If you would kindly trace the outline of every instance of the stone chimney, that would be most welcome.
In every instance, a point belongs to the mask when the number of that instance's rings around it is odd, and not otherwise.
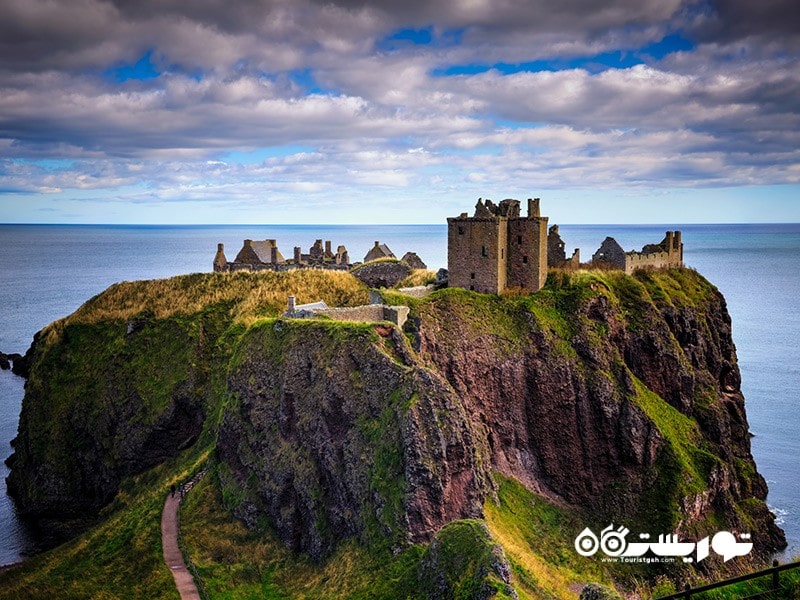
[[[224,253],[224,243],[218,243],[217,251],[213,261],[213,270],[216,272],[222,272],[228,270],[228,262],[226,257]]]
[[[270,261],[273,265],[278,263],[278,249],[276,245],[272,245],[270,248]]]
[[[325,240],[325,255],[329,257],[332,256],[331,247],[331,241],[327,240],[326,242]]]
[[[299,247],[294,247],[294,262],[295,266],[296,266],[300,265],[302,261],[301,252],[301,248]]]
[[[528,217],[541,217],[540,210],[540,198],[536,198],[532,199],[528,198]]]
[[[288,298],[288,307],[287,312],[291,314],[295,311],[296,301],[296,299],[294,295],[289,295]]]

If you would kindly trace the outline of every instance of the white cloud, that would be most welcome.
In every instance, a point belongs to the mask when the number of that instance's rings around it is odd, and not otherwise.
[[[796,30],[772,8],[760,11],[733,0],[717,1],[715,11],[703,13],[689,0],[617,0],[611,3],[502,1],[294,2],[130,2],[9,0],[0,6],[0,170],[3,191],[57,194],[72,190],[120,190],[118,198],[206,199],[254,202],[265,195],[307,194],[321,199],[373,188],[387,198],[405,189],[428,193],[432,184],[448,191],[479,184],[497,187],[689,187],[797,183],[800,160],[800,65]],[[435,77],[434,70],[451,65],[510,63],[634,50],[682,27],[700,42],[696,48],[627,68],[594,73],[581,69],[503,74],[497,70],[454,77]],[[115,82],[108,71],[138,61],[148,51],[160,76],[144,81]],[[382,44],[381,40],[398,29],[431,26],[432,44]],[[241,164],[227,154],[274,147],[276,156],[254,164]],[[751,21],[723,31],[719,25],[748,15]]]

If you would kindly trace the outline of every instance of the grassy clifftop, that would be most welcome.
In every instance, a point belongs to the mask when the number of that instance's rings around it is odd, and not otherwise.
[[[419,300],[387,291],[386,300],[413,308],[404,335],[383,324],[346,324],[324,319],[290,323],[278,318],[290,293],[301,303],[323,299],[332,306],[365,304],[368,290],[348,273],[313,271],[189,275],[167,280],[119,283],[44,331],[39,340],[24,405],[14,467],[17,489],[24,501],[48,514],[71,498],[74,513],[102,508],[91,531],[0,576],[0,598],[87,598],[176,597],[158,546],[158,509],[170,485],[207,463],[211,473],[189,496],[182,515],[186,543],[211,598],[424,598],[437,590],[445,597],[481,597],[568,598],[590,581],[631,586],[648,571],[606,566],[576,555],[571,543],[583,528],[613,517],[644,527],[644,515],[658,532],[702,533],[702,527],[767,527],[766,489],[752,461],[729,321],[722,296],[699,274],[683,269],[630,275],[610,272],[551,273],[545,288],[535,296],[516,292],[494,297],[450,288]]]

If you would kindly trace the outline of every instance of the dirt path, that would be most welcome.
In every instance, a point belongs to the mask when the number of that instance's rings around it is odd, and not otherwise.
[[[161,524],[163,553],[165,562],[171,571],[182,600],[201,600],[192,576],[185,564],[178,543],[178,523],[177,514],[181,499],[179,493],[175,492],[174,496],[168,494],[164,505]]]

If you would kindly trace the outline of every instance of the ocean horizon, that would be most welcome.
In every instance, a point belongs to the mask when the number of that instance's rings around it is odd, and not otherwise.
[[[795,300],[800,294],[800,223],[672,224],[602,225],[559,224],[568,254],[577,247],[586,262],[607,235],[613,236],[626,251],[662,240],[665,230],[682,229],[686,264],[701,273],[725,294],[733,322],[733,335],[737,348],[755,461],[770,486],[769,503],[786,532],[789,543],[785,558],[800,553],[800,482],[796,480],[800,442],[796,434],[800,421],[793,391],[800,382],[800,311]],[[0,351],[25,353],[34,334],[47,324],[76,310],[81,304],[114,283],[125,280],[154,279],[210,270],[217,243],[224,243],[229,261],[236,255],[244,239],[276,239],[283,254],[290,257],[294,245],[307,250],[316,239],[331,240],[334,245],[345,244],[353,261],[361,260],[376,240],[386,243],[398,257],[408,251],[416,252],[433,270],[446,266],[447,225],[208,225],[0,224],[4,263],[0,275]],[[0,565],[16,562],[39,550],[37,536],[17,518],[13,504],[5,493],[6,466],[0,467],[4,487],[0,491]],[[5,370],[0,373],[0,460],[11,454],[10,440],[16,435],[24,381]]]

